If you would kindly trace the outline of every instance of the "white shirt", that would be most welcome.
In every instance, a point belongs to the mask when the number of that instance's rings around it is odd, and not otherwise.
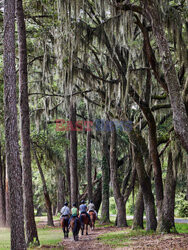
[[[95,205],[93,203],[89,203],[88,207],[88,211],[92,211],[90,210],[94,211],[95,209]]]
[[[61,211],[60,211],[62,215],[66,216],[64,215],[70,215],[70,210],[68,206],[63,206],[65,207],[62,207]]]

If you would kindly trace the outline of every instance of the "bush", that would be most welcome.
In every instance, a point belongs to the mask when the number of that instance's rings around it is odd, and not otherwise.
[[[175,212],[177,216],[182,217],[188,217],[188,202],[185,198],[185,194],[181,193],[176,196],[175,208]]]
[[[117,211],[115,210],[117,210],[114,197],[110,197],[110,209],[109,207],[110,211],[110,215],[111,214],[115,215]]]

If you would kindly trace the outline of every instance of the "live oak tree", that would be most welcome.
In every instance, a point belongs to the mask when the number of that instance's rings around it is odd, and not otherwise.
[[[187,102],[185,43],[186,26],[185,17],[185,5],[183,0],[180,5],[176,6],[173,1],[160,1],[160,6],[152,1],[126,1],[117,4],[113,1],[88,1],[84,1],[84,8],[80,1],[54,1],[54,5],[41,1],[34,2],[28,1],[24,3],[28,28],[28,54],[30,59],[28,66],[30,115],[31,119],[32,138],[36,137],[35,143],[41,166],[47,166],[42,170],[53,208],[62,200],[55,190],[64,188],[63,198],[67,200],[77,200],[90,198],[87,187],[93,184],[93,199],[98,210],[102,200],[102,221],[109,220],[109,194],[114,193],[117,209],[124,211],[125,206],[121,209],[117,197],[123,198],[125,204],[132,191],[137,198],[135,206],[133,228],[143,227],[143,209],[145,209],[147,230],[155,230],[157,226],[155,210],[155,192],[157,202],[162,220],[158,220],[158,228],[162,231],[170,231],[174,225],[174,210],[175,188],[182,190],[177,184],[181,178],[181,186],[185,187],[185,160],[186,152],[182,150],[182,144],[178,149],[174,135],[174,129],[178,133],[179,126],[173,126],[181,123],[183,118],[173,121],[173,113],[178,115],[176,108],[182,111],[182,101],[178,104],[172,104],[173,98],[181,95],[186,108]],[[77,132],[76,138],[72,132],[70,140],[67,130],[67,140],[66,149],[59,148],[64,142],[56,143],[58,136],[64,136],[63,132],[57,132],[55,137],[55,119],[62,118],[70,120],[71,113],[76,119],[90,120],[83,100],[87,100],[93,120],[102,117],[112,120],[127,120],[132,121],[133,126],[131,131],[117,132],[118,141],[112,133],[113,143],[110,143],[110,136],[104,133],[95,133],[92,129],[91,134],[85,132]],[[165,47],[170,64],[174,63],[178,78],[173,86],[180,84],[174,97],[169,98],[170,93],[169,80],[174,74],[173,67],[168,70],[164,64],[165,57],[161,52]],[[34,182],[34,199],[36,207],[42,204],[42,195],[38,194],[37,189],[42,190],[41,180],[35,178],[37,174],[36,164],[33,160]],[[92,167],[89,171],[88,181],[85,174],[86,152],[90,155],[90,141],[92,153]],[[77,105],[76,112],[72,113],[67,100],[76,95]],[[120,167],[117,163],[123,155],[129,152],[129,161]],[[166,40],[161,46],[158,37],[165,34]],[[40,146],[39,139],[40,135],[46,139]],[[175,27],[173,23],[175,18],[181,21]],[[121,221],[126,222],[126,213],[122,214]],[[73,183],[78,185],[75,190],[71,184],[71,178]],[[125,145],[120,146],[125,137],[127,141]],[[110,174],[113,186],[109,186]],[[53,187],[49,181],[52,175]],[[183,143],[183,133],[179,140]],[[53,120],[53,124],[48,123]]]
[[[70,166],[70,179],[71,197],[71,205],[74,203],[76,203],[78,207],[78,182],[77,163],[77,141],[76,122],[76,104],[75,100],[72,99],[70,103],[70,114],[69,112],[70,121],[72,124],[70,132],[70,152],[69,156]]]
[[[2,157],[2,152],[1,141],[0,144],[0,224],[1,226],[5,226],[6,222],[6,209],[5,204],[6,206],[5,201],[5,173],[6,175],[5,170],[5,164],[3,164]]]
[[[15,57],[15,1],[10,0],[4,2],[4,103],[5,125],[6,152],[6,158],[8,170],[8,174],[10,199],[10,216],[11,238],[11,249],[26,249],[24,229],[23,202],[22,174],[22,170],[19,151],[18,136],[17,118],[16,95],[16,80]]]
[[[173,117],[174,129],[181,141],[182,145],[188,153],[188,143],[187,139],[188,133],[188,118],[187,113],[185,108],[185,104],[182,97],[179,82],[177,75],[168,43],[160,16],[160,11],[158,6],[155,1],[150,1],[144,0],[143,2],[147,16],[151,23],[153,32],[162,58],[162,62],[165,79],[167,84],[173,113]],[[187,56],[185,56],[185,64],[187,67]]]
[[[27,66],[27,53],[26,36],[26,32],[22,0],[16,0],[16,15],[18,26],[18,33],[19,55],[19,77],[20,111],[21,142],[22,150],[22,162],[23,180],[24,202],[24,215],[25,219],[26,239],[27,247],[30,243],[34,243],[39,246],[39,242],[36,225],[34,217],[33,193],[32,188],[32,176],[31,163],[30,140],[30,121],[29,114],[28,91]]]
[[[88,191],[88,200],[92,200],[93,199],[93,195],[92,178],[92,161],[91,144],[91,139],[92,141],[91,134],[91,127],[90,129],[88,125],[87,131],[87,135],[86,150],[86,173],[87,177]],[[91,119],[90,111],[88,107],[88,113],[89,123]]]
[[[45,178],[40,162],[38,157],[37,154],[34,144],[32,143],[33,152],[35,160],[36,161],[39,172],[42,182],[43,187],[43,191],[45,202],[47,213],[47,224],[50,226],[54,226],[53,217],[52,209],[52,205],[49,194]]]
[[[102,133],[102,140],[101,144],[102,158],[101,166],[102,174],[102,199],[101,218],[101,222],[106,223],[110,221],[109,201],[109,191],[110,173],[110,164],[109,145],[109,140],[108,135],[109,133],[105,130],[106,126],[104,122],[104,127]]]
[[[115,198],[117,209],[117,225],[118,227],[122,227],[127,226],[126,217],[125,203],[123,195],[121,193],[120,187],[118,182],[117,165],[117,141],[116,128],[112,121],[111,125],[111,129],[110,148],[110,170],[111,180],[113,187],[114,198]]]

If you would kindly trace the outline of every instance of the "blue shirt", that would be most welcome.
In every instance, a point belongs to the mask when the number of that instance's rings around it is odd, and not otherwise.
[[[82,213],[83,212],[87,212],[87,206],[85,204],[81,204],[79,208],[80,212]]]

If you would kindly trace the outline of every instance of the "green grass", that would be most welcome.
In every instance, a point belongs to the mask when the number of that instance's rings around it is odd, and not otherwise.
[[[63,233],[61,229],[59,228],[55,228],[47,227],[46,225],[46,227],[38,229],[38,233],[41,246],[42,245],[50,245],[54,246],[59,244],[58,243],[62,241],[63,237]],[[0,250],[5,250],[10,249],[10,230],[6,228],[0,228]],[[62,249],[62,248],[63,247],[59,248]],[[34,249],[33,247],[32,249]]]
[[[104,244],[108,245],[113,248],[129,246],[129,243],[133,241],[136,237],[141,236],[151,235],[155,235],[158,233],[156,232],[150,232],[152,231],[147,232],[144,230],[132,230],[129,228],[126,229],[122,231],[112,232],[101,235],[98,237]],[[176,229],[178,233],[188,233],[188,224],[184,224],[176,223]],[[128,220],[128,225],[131,226],[132,222],[132,220]]]
[[[46,222],[47,220],[47,216],[46,215],[44,216],[36,216],[35,219],[36,223],[41,222]],[[53,220],[59,220],[60,216],[60,215],[56,216],[53,216]]]
[[[124,229],[126,230],[116,232],[112,232],[99,236],[99,239],[101,239],[103,243],[111,246],[112,247],[120,247],[127,246],[135,237],[156,234],[156,233],[151,232],[147,232],[144,230],[135,230],[133,231],[131,230],[132,220],[127,220],[129,228]],[[46,226],[42,227],[44,228],[38,228],[38,233],[41,245],[49,245],[54,246],[58,245],[58,243],[62,241],[63,237],[63,233],[61,229],[56,227],[55,228]],[[10,230],[7,228],[0,228],[0,250],[5,250],[10,249]],[[188,233],[188,224],[176,223],[176,230],[180,233]],[[114,226],[115,219],[115,215],[110,217],[111,222],[107,224],[100,224],[100,221],[96,220],[96,227],[110,227]],[[39,221],[46,221],[46,216],[42,216],[44,217],[36,217],[37,225]],[[59,219],[59,216],[55,217],[53,218],[55,219]],[[52,248],[55,249],[62,249],[62,247],[58,248]],[[144,227],[145,225],[145,220],[144,222]],[[33,249],[31,250],[35,249],[37,248],[31,248]],[[46,248],[41,248],[44,249]]]
[[[129,244],[135,237],[148,235],[155,234],[154,232],[147,232],[144,230],[140,230],[132,231],[130,228],[122,231],[113,232],[102,235],[101,235],[98,237],[103,243],[108,245],[113,248],[120,247],[130,246],[129,245]]]
[[[7,228],[0,228],[0,250],[9,249],[10,249],[10,230]]]
[[[184,223],[175,223],[175,226],[178,233],[187,233],[188,235],[188,224]]]
[[[99,220],[96,221],[95,226],[100,228],[101,227],[110,227],[115,226],[115,221],[116,217],[114,216],[110,216],[110,223],[101,224]],[[127,223],[130,228],[132,224],[132,222],[134,220],[127,220]],[[144,228],[145,226],[145,220],[144,222]]]
[[[53,246],[58,244],[58,243],[62,241],[63,237],[63,233],[61,229],[62,228],[58,228],[44,227],[46,228],[42,228],[38,229],[39,239],[40,241],[40,245],[53,245]]]

